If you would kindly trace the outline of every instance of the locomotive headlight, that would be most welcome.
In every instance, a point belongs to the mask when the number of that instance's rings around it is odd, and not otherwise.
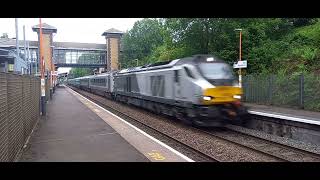
[[[241,99],[241,96],[239,95],[234,95],[233,98],[237,99]]]
[[[213,98],[209,96],[205,96],[204,95],[203,100],[209,101]]]

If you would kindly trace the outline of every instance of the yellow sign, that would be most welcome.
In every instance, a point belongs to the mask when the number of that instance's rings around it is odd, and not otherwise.
[[[8,71],[14,71],[14,64],[8,64]]]
[[[153,159],[158,160],[165,160],[166,158],[164,156],[157,152],[151,152],[153,153],[149,153],[147,154],[153,158]]]

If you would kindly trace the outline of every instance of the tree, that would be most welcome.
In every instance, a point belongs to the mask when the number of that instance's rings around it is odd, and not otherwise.
[[[316,22],[316,18],[288,18],[287,21],[291,23],[292,23],[293,26],[298,27],[304,26],[312,24]]]
[[[242,59],[248,60],[249,64],[247,71],[249,73],[271,72],[277,70],[283,59],[299,59],[299,61],[307,61],[310,65],[315,64],[320,56],[319,45],[320,40],[318,33],[320,26],[315,18],[214,18],[161,18],[159,19],[146,19],[137,22],[131,30],[124,36],[124,52],[122,60],[122,64],[126,63],[128,67],[136,66],[135,59],[139,59],[140,64],[186,57],[196,54],[213,54],[230,63],[237,61],[239,58],[239,34],[235,29],[239,28],[243,29],[242,34]],[[303,28],[308,26],[311,28]]]
[[[197,54],[213,54],[231,63],[239,59],[239,33],[234,30],[238,28],[243,29],[242,34],[242,59],[252,60],[250,58],[256,61],[248,69],[249,71],[259,69],[258,66],[265,64],[269,65],[273,57],[266,53],[262,55],[267,55],[265,56],[257,58],[256,56],[252,56],[252,53],[260,53],[259,47],[268,48],[264,44],[270,40],[277,40],[291,30],[290,23],[280,18],[271,18],[267,19],[259,18],[169,18],[164,20],[169,31],[177,47],[184,48],[185,50],[181,55],[182,57]],[[262,50],[267,52],[267,48]]]
[[[99,57],[101,56],[99,54],[91,53],[83,53],[80,57],[79,55],[77,62],[81,64],[99,64],[103,57]],[[95,68],[72,68],[69,73],[71,77],[75,78],[90,75],[92,75]]]
[[[7,33],[3,33],[3,34],[0,38],[8,38],[8,34]]]
[[[91,68],[72,68],[69,73],[71,77],[76,78],[85,76],[93,74],[93,69]]]
[[[136,65],[136,59],[139,59],[139,64],[143,64],[150,63],[150,56],[155,49],[164,43],[163,29],[160,23],[157,19],[142,19],[144,20],[137,21],[134,25],[132,29],[124,35],[123,40],[123,53],[121,61],[122,66],[130,67]]]

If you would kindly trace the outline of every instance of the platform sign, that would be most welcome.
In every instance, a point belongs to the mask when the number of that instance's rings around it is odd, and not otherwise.
[[[41,96],[45,96],[45,79],[41,79]]]
[[[242,60],[244,61],[239,61],[236,63],[234,63],[233,68],[247,68],[247,60]]]

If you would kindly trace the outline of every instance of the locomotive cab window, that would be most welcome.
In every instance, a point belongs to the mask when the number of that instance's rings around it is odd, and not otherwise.
[[[198,65],[200,66],[199,67],[201,72],[204,76],[205,78],[210,79],[234,79],[234,75],[231,69],[228,64],[222,63],[202,63]]]

